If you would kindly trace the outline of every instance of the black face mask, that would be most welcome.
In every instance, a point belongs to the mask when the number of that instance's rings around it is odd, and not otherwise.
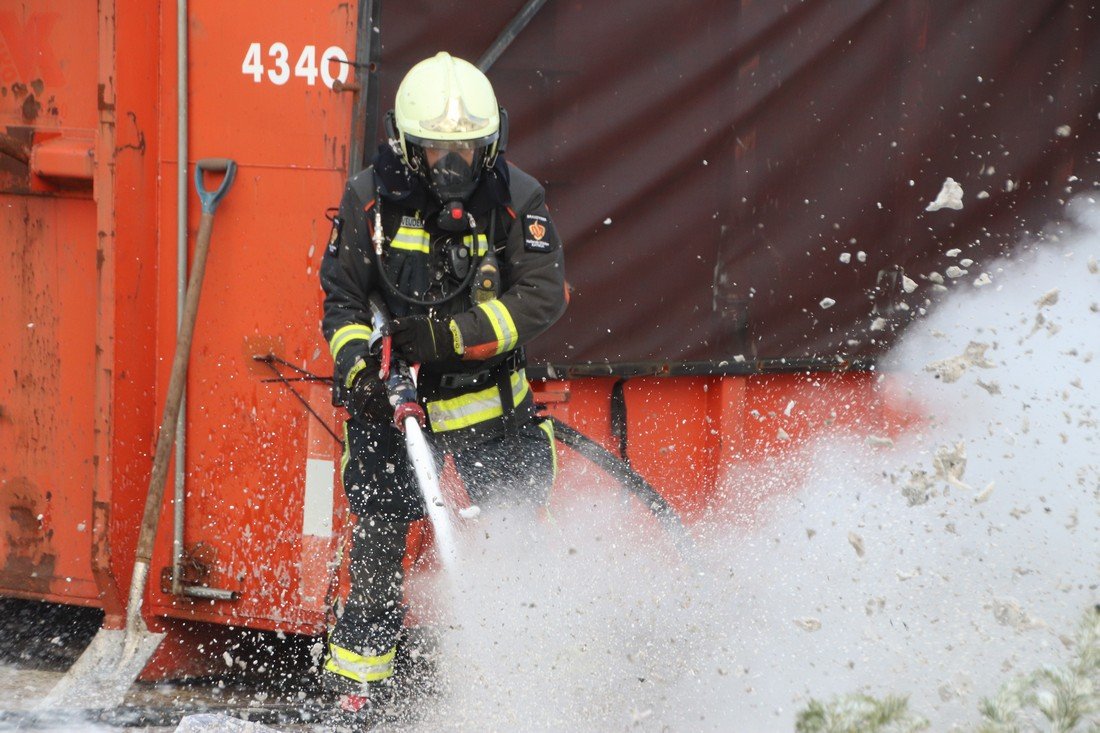
[[[456,152],[450,151],[429,169],[429,187],[442,203],[446,204],[453,201],[466,201],[474,191],[477,185],[478,172]]]

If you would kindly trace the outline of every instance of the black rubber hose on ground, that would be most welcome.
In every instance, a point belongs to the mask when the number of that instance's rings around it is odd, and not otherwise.
[[[556,439],[608,473],[650,510],[661,525],[669,532],[678,548],[687,557],[694,556],[694,543],[677,513],[658,491],[620,458],[592,439],[556,418],[551,418]]]

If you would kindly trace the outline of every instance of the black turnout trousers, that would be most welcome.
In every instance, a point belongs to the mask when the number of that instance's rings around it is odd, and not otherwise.
[[[405,613],[402,598],[402,566],[410,523],[425,516],[423,502],[407,455],[403,435],[391,424],[349,420],[346,424],[346,442],[342,469],[344,489],[353,513],[357,515],[350,556],[351,589],[342,614],[330,634],[330,643],[368,657],[384,654],[395,647]],[[535,420],[523,423],[495,438],[457,450],[451,454],[472,503],[488,511],[530,511],[546,504],[556,470],[555,444],[550,420]],[[344,681],[340,678],[326,680],[338,684]],[[441,456],[436,455],[437,467],[441,464]]]

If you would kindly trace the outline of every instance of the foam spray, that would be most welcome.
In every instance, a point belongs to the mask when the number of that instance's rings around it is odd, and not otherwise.
[[[699,554],[690,567],[679,561],[658,528],[613,496],[572,491],[551,525],[488,512],[461,538],[463,593],[457,596],[442,642],[438,673],[447,688],[424,712],[423,729],[570,730],[792,730],[796,713],[810,699],[853,692],[906,694],[935,730],[970,730],[977,726],[979,701],[1013,675],[1061,660],[1082,612],[1097,600],[1100,574],[1100,427],[1100,346],[1100,212],[1086,204],[1075,209],[1076,227],[1019,248],[1011,260],[962,265],[945,245],[944,265],[970,271],[946,286],[954,291],[911,330],[890,358],[883,384],[906,390],[924,407],[921,428],[890,442],[868,429],[830,437],[762,465],[732,465],[709,519],[693,527]],[[753,516],[732,521],[724,501],[741,505],[754,492],[766,497]],[[921,288],[933,289],[936,279],[910,273]]]

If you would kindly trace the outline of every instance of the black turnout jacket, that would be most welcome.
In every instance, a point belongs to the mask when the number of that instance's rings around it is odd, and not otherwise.
[[[533,177],[500,158],[485,174],[466,206],[475,227],[458,233],[442,230],[437,221],[442,204],[432,196],[420,178],[411,173],[388,146],[381,146],[372,165],[348,181],[319,271],[325,295],[322,329],[334,359],[334,397],[338,405],[368,352],[372,322],[367,298],[376,291],[382,295],[393,317],[422,313],[455,321],[463,352],[461,359],[421,367],[418,394],[426,410],[431,431],[442,438],[445,447],[460,447],[502,433],[509,421],[530,419],[533,414],[531,393],[522,369],[521,348],[552,325],[563,313],[567,302],[562,245],[544,201],[544,189]],[[499,297],[476,304],[468,287],[463,287],[463,260],[473,268],[491,248],[501,271]],[[461,289],[455,298],[434,307],[410,304],[396,295],[386,281],[405,295],[431,301]],[[386,277],[381,277],[372,237],[380,220],[383,234],[382,264]],[[501,390],[511,387],[513,399],[501,398]],[[466,249],[468,257],[455,257],[454,248]]]

